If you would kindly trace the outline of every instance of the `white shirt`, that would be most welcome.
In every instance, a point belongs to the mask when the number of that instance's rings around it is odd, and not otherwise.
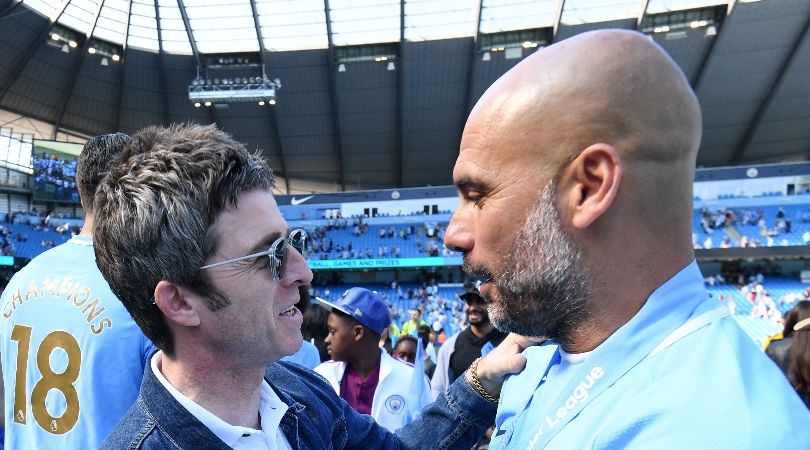
[[[292,450],[286,437],[279,429],[280,421],[288,408],[265,381],[261,384],[261,396],[259,408],[261,430],[245,427],[230,425],[180,392],[167,381],[160,371],[162,352],[158,351],[151,359],[151,369],[156,377],[163,386],[182,406],[221,440],[230,447],[237,450],[268,449]]]
[[[574,365],[579,364],[583,362],[589,357],[592,352],[591,351],[580,353],[573,354],[565,352],[560,346],[559,352],[562,360],[569,364]]]

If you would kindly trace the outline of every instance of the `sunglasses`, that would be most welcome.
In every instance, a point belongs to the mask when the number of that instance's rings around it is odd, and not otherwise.
[[[201,269],[208,269],[245,260],[266,256],[270,259],[270,269],[276,281],[280,281],[283,268],[284,259],[287,252],[287,245],[291,246],[303,256],[305,256],[304,244],[307,235],[304,229],[296,229],[291,231],[287,237],[278,238],[266,251],[211,264],[201,267]]]

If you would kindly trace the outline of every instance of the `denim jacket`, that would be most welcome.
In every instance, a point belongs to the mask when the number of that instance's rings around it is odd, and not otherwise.
[[[424,409],[419,419],[393,434],[375,423],[370,416],[359,414],[348,405],[320,375],[294,363],[279,362],[268,365],[264,377],[280,398],[289,407],[279,425],[293,450],[361,449],[470,449],[480,438],[486,429],[494,423],[496,406],[475,393],[463,376],[453,383],[447,393],[440,396],[435,402]],[[230,449],[173,398],[147,367],[144,375],[138,399],[114,429],[103,445],[103,449],[193,449]]]

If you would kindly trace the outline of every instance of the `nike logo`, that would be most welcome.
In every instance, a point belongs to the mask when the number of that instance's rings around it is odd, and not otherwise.
[[[314,195],[309,196],[298,199],[294,197],[290,200],[291,205],[295,206],[303,203],[314,197]]]

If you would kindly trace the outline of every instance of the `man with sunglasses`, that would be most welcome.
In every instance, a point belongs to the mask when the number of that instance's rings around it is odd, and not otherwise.
[[[101,218],[96,227],[98,266],[137,323],[159,348],[146,371],[139,398],[107,440],[103,448],[158,449],[296,448],[301,449],[348,448],[469,448],[494,419],[495,399],[505,374],[521,370],[525,359],[517,354],[527,343],[514,337],[481,362],[422,413],[422,418],[395,435],[354,411],[320,376],[295,364],[276,361],[297,351],[301,344],[301,314],[294,306],[299,299],[299,287],[309,283],[313,276],[301,252],[306,234],[288,230],[272,195],[273,175],[265,161],[213,126],[188,124],[164,128],[151,127],[138,133],[98,192],[95,207]]]

